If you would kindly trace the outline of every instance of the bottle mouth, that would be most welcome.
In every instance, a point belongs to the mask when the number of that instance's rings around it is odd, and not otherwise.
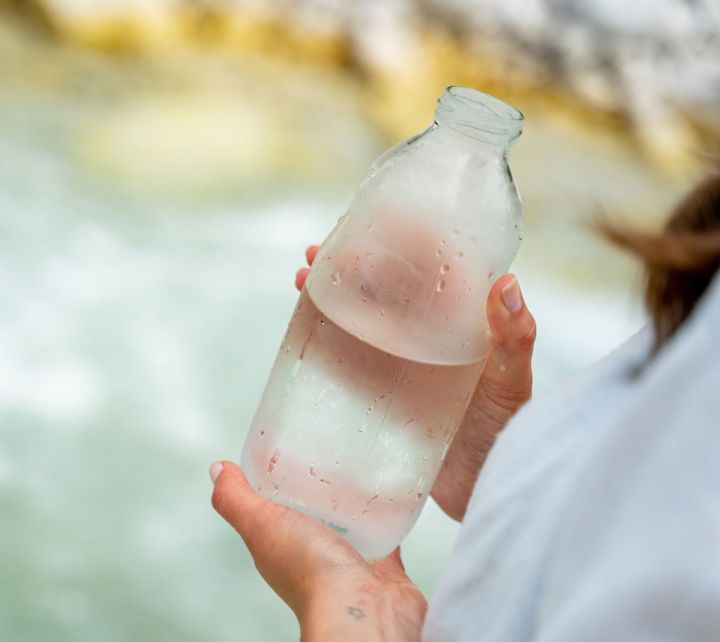
[[[507,103],[489,94],[467,87],[451,86],[446,88],[439,99],[435,114],[436,121],[464,134],[483,141],[506,146],[511,144],[521,135],[524,117],[521,112]]]

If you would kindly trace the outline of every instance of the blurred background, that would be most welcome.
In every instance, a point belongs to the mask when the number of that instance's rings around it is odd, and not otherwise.
[[[242,543],[210,509],[207,465],[217,457],[237,457],[296,298],[292,283],[307,244],[321,240],[348,205],[353,189],[380,151],[429,124],[437,97],[447,84],[465,84],[496,94],[522,110],[528,120],[510,160],[525,205],[526,240],[514,267],[538,321],[537,394],[544,393],[609,351],[643,324],[638,273],[633,264],[592,235],[586,223],[600,212],[640,226],[658,226],[671,205],[717,160],[720,127],[720,5],[709,0],[364,0],[0,0],[0,640],[11,642],[296,640],[295,618],[260,580]],[[458,529],[430,503],[403,548],[409,573],[431,595]]]

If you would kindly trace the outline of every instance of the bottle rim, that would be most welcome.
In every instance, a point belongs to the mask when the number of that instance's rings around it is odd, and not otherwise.
[[[469,87],[457,86],[448,86],[438,100],[435,116],[436,122],[477,139],[504,146],[509,146],[521,135],[524,117],[518,109],[494,96]]]

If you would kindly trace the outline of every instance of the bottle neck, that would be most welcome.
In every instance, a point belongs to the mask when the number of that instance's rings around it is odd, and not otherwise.
[[[435,114],[435,120],[438,124],[446,126],[459,133],[479,141],[504,148],[509,148],[520,135],[524,118],[521,112],[508,104],[488,94],[465,87],[451,86],[446,89],[439,99]]]

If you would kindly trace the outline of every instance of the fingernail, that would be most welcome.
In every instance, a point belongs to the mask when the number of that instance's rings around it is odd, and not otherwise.
[[[210,467],[209,472],[210,477],[214,485],[220,475],[223,469],[223,462],[218,461],[213,463]]]
[[[515,277],[505,286],[501,290],[501,295],[505,306],[510,313],[516,313],[522,306],[522,298],[517,280]]]

